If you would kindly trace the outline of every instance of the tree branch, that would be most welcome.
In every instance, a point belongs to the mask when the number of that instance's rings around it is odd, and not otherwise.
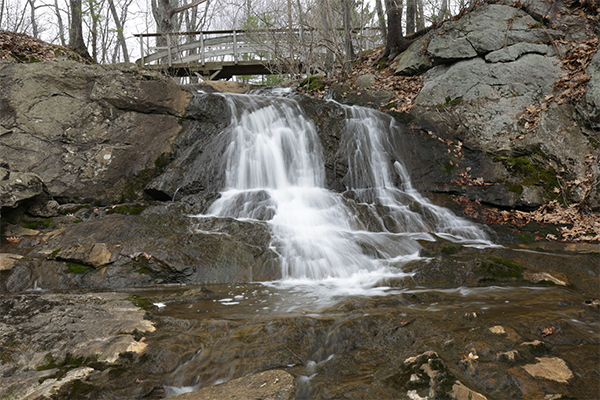
[[[170,12],[170,17],[171,17],[175,14],[186,10],[197,6],[209,0],[197,0],[192,3],[176,8],[172,9]]]

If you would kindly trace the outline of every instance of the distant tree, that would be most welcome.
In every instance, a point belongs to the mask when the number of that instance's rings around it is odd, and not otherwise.
[[[151,0],[152,13],[156,22],[158,33],[165,34],[173,32],[174,26],[174,21],[173,19],[175,15],[189,9],[197,6],[209,0],[197,0],[191,3],[177,7],[172,5],[170,0]],[[166,46],[166,38],[161,36],[157,37],[157,46]]]

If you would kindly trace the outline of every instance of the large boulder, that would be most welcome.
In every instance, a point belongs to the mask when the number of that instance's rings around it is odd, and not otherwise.
[[[595,56],[588,69],[589,88],[582,102],[574,106],[564,101],[543,103],[556,96],[557,84],[565,75],[560,56],[569,49],[555,39],[588,40],[585,29],[575,23],[578,17],[558,18],[569,11],[562,2],[548,4],[536,0],[530,0],[517,8],[507,3],[482,5],[455,21],[449,21],[417,40],[391,64],[397,75],[424,74],[424,86],[415,100],[414,112],[420,128],[409,146],[408,153],[417,151],[424,155],[421,167],[412,171],[416,187],[422,190],[447,191],[466,194],[470,197],[500,206],[533,208],[552,200],[571,202],[585,201],[594,208],[600,207],[600,190],[590,189],[589,183],[600,177],[600,168],[593,161],[599,158],[597,134],[593,131],[598,128],[600,98],[597,94],[600,57]],[[428,150],[418,139],[429,136],[447,144],[445,151],[435,144]],[[547,23],[561,30],[547,29],[542,23]]]
[[[9,164],[13,170],[34,173],[40,176],[52,196],[61,202],[105,199],[113,202],[137,196],[144,183],[157,167],[157,162],[173,151],[171,144],[181,129],[180,119],[191,96],[171,80],[156,74],[147,73],[132,64],[122,64],[111,66],[87,65],[66,61],[25,64],[0,64],[0,77],[3,83],[3,90],[0,94],[0,150],[2,161]]]

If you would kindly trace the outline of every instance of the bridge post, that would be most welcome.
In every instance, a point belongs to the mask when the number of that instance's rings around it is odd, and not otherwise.
[[[140,44],[141,60],[141,65],[143,66],[145,64],[144,61],[144,48],[143,41],[144,39],[142,35],[139,36],[140,40]]]
[[[201,54],[201,64],[204,68],[205,64],[204,45],[204,39],[203,32],[201,32],[200,35],[200,42],[201,46],[200,50]]]
[[[234,56],[234,61],[236,65],[238,64],[237,45],[237,35],[236,30],[233,30],[233,38]]]
[[[171,67],[172,67],[172,61],[171,46],[170,35],[168,32],[166,35],[167,42],[168,56],[168,66]]]

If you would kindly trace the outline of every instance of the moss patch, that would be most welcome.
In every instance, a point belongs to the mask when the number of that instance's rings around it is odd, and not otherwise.
[[[526,269],[526,267],[520,265],[510,261],[494,257],[490,257],[486,263],[485,261],[481,263],[481,271],[485,276],[484,280],[507,279],[523,279],[523,273]]]
[[[509,191],[516,193],[519,195],[523,192],[523,186],[538,186],[543,188],[547,198],[546,200],[554,200],[563,201],[562,197],[554,190],[560,186],[558,174],[554,167],[550,165],[550,159],[538,147],[529,154],[517,157],[504,157],[496,156],[494,159],[503,163],[509,172],[515,176],[520,181],[515,181],[508,183]]]
[[[133,295],[123,300],[130,301],[136,306],[145,310],[152,310],[156,309],[156,306],[149,300],[143,297],[140,297],[136,295]]]
[[[39,229],[48,228],[52,220],[52,218],[41,218],[43,219],[39,219],[23,222],[25,223],[21,223],[21,226],[28,229]]]
[[[306,89],[310,91],[315,90],[322,90],[326,87],[325,86],[322,80],[322,76],[314,75],[316,76],[311,76],[304,79],[300,84],[301,87],[305,87]]]
[[[94,268],[90,266],[73,262],[71,262],[67,264],[69,268],[65,271],[68,273],[83,274]]]

